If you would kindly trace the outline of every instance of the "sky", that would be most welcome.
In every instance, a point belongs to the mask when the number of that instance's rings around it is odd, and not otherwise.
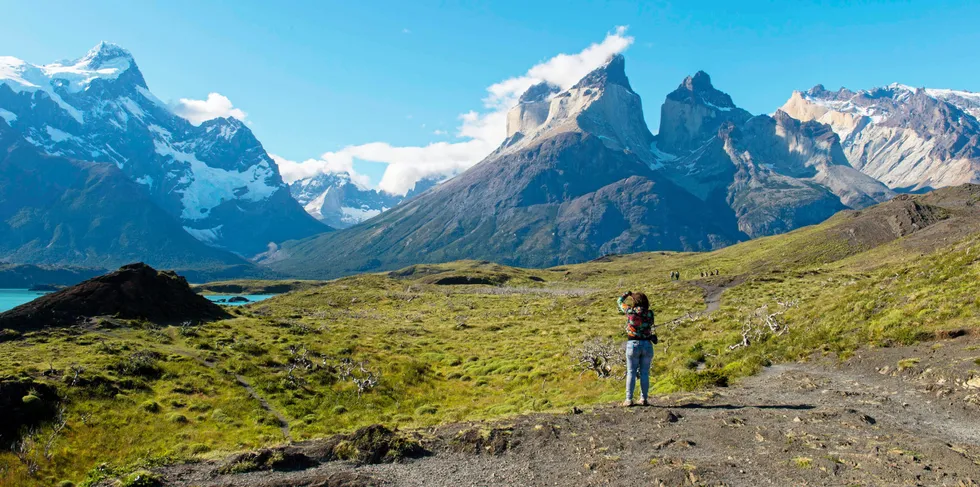
[[[322,171],[349,172],[362,185],[404,193],[415,179],[461,170],[476,162],[503,140],[502,114],[532,80],[545,78],[561,84],[602,62],[601,57],[622,51],[632,87],[642,97],[647,123],[656,134],[661,101],[686,76],[702,69],[710,74],[715,87],[730,94],[736,104],[754,113],[771,113],[794,91],[822,84],[829,88],[867,88],[898,82],[909,85],[980,91],[980,1],[650,1],[638,2],[534,1],[457,2],[207,1],[170,0],[166,2],[4,0],[0,53],[38,64],[79,57],[102,39],[131,50],[151,90],[193,121],[220,115],[242,117],[278,162],[286,180]]]

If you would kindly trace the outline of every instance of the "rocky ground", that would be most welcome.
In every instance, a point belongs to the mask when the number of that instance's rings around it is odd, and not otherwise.
[[[657,397],[651,407],[583,406],[567,413],[530,415],[492,423],[454,424],[421,431],[394,434],[382,428],[358,433],[378,447],[373,451],[353,436],[298,444],[250,457],[169,467],[160,471],[170,484],[182,486],[319,486],[618,485],[786,486],[791,485],[980,485],[980,340],[968,335],[914,346],[863,350],[842,364],[834,357],[821,357],[802,364],[777,365],[734,386],[704,392]],[[396,436],[418,440],[423,449],[401,449],[390,440]],[[338,452],[353,445],[361,445],[351,461],[337,461]],[[256,466],[271,465],[273,469],[238,473]]]

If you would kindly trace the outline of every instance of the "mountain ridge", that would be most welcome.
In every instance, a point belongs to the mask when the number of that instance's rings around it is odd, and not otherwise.
[[[642,103],[626,77],[624,56],[616,55],[568,89],[559,92],[548,84],[533,85],[508,113],[508,137],[498,149],[469,170],[416,198],[367,222],[335,234],[288,243],[262,263],[280,272],[322,273],[317,277],[333,277],[351,273],[468,258],[485,259],[512,265],[541,267],[585,261],[605,254],[649,250],[709,250],[757,236],[769,235],[822,221],[842,209],[863,207],[890,198],[894,193],[867,176],[853,170],[842,156],[838,136],[821,124],[799,122],[785,115],[753,117],[712,86],[708,75],[702,72],[686,78],[664,104],[661,127],[676,127],[653,136],[643,120]],[[321,250],[327,248],[346,257],[339,259]]]
[[[899,191],[925,191],[933,188],[980,182],[980,94],[954,90],[919,88],[894,83],[888,86],[856,91],[843,88],[835,92],[818,85],[806,91],[795,91],[781,109],[795,118],[802,120],[814,120],[829,124],[840,137],[847,157],[854,167]]]

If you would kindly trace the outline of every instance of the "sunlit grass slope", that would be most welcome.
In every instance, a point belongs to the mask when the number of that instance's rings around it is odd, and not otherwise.
[[[649,253],[609,257],[588,263],[544,270],[526,270],[473,261],[411,267],[397,272],[349,277],[235,310],[236,318],[197,327],[109,326],[94,330],[37,333],[0,343],[0,368],[7,377],[27,377],[54,384],[66,399],[68,426],[54,441],[50,458],[40,457],[40,470],[32,477],[13,453],[0,453],[4,485],[50,485],[65,480],[79,483],[164,462],[219,456],[227,452],[285,441],[277,417],[247,392],[245,382],[287,421],[292,441],[313,438],[376,423],[404,427],[506,416],[535,411],[553,411],[621,399],[621,370],[607,380],[576,368],[570,351],[594,336],[621,340],[622,319],[615,311],[615,298],[625,290],[641,290],[650,295],[661,327],[654,365],[655,390],[665,392],[732,383],[773,362],[805,359],[813,353],[835,353],[843,357],[860,347],[881,347],[924,339],[941,332],[976,326],[980,303],[980,239],[974,220],[937,207],[924,206],[911,212],[921,217],[908,232],[876,232],[902,226],[901,213],[848,212],[817,226],[704,254]],[[344,368],[353,365],[381,375],[376,387],[361,392]],[[760,316],[778,311],[779,332],[755,333],[747,346],[733,347],[743,341],[743,329],[761,330]],[[725,286],[718,311],[705,315],[704,287]],[[674,269],[682,274],[678,282],[667,278]],[[701,278],[701,273],[718,269],[720,275]]]

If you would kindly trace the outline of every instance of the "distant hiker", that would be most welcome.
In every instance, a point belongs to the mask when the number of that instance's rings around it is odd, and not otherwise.
[[[636,379],[639,374],[641,393],[640,405],[648,405],[649,377],[653,354],[653,344],[657,343],[658,339],[654,329],[654,314],[650,307],[646,294],[628,291],[618,298],[617,305],[620,313],[626,315],[626,332],[627,336],[626,353],[627,370],[626,397],[623,406],[632,406]],[[631,299],[631,306],[627,307],[625,303],[627,298]]]

